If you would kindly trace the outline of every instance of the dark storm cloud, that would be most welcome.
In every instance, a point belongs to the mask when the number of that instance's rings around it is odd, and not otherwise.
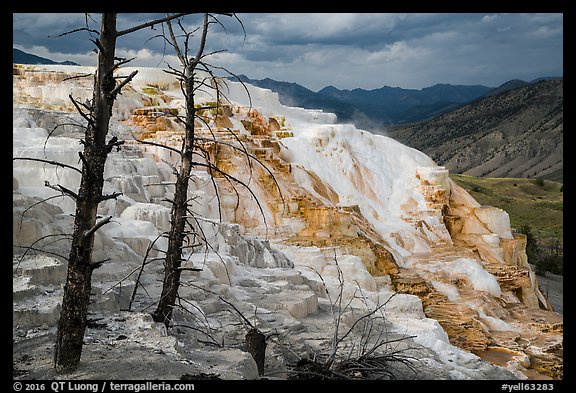
[[[515,78],[529,80],[543,76],[559,76],[563,74],[563,15],[523,13],[501,14],[459,14],[455,13],[433,14],[384,14],[378,13],[318,14],[276,13],[272,14],[237,14],[239,21],[231,17],[220,17],[221,24],[213,24],[209,35],[208,51],[226,50],[212,57],[211,63],[225,67],[237,74],[245,74],[256,79],[267,78],[295,82],[315,90],[331,84],[340,88],[377,88],[385,85],[409,88],[423,88],[437,83],[498,85]],[[46,37],[86,25],[84,14],[14,14],[14,46],[57,61],[70,60],[83,64],[94,64],[93,44],[88,41],[88,32],[82,32],[55,39]],[[152,38],[162,32],[161,28],[144,30],[119,39],[118,48],[121,57],[137,57],[133,65],[161,66],[174,56],[161,38]],[[118,15],[118,28],[123,29],[164,15],[127,13]],[[199,23],[200,16],[185,17],[186,28],[190,31]],[[96,22],[88,20],[93,29],[97,27],[98,15],[93,15]]]
[[[77,53],[85,50],[88,35],[86,33],[82,34],[71,34],[64,37],[57,37],[59,35],[78,28],[86,26],[86,20],[84,14],[69,13],[71,14],[62,13],[58,14],[42,13],[13,14],[13,30],[14,44],[23,47],[43,46],[52,52],[69,53]]]

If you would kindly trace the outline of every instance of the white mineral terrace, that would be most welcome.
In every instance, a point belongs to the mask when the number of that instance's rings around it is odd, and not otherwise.
[[[453,344],[441,322],[426,315],[421,298],[413,294],[396,292],[393,281],[402,276],[426,281],[429,288],[448,302],[458,303],[472,314],[483,332],[505,342],[510,334],[533,336],[529,322],[516,320],[509,307],[545,312],[547,302],[538,288],[524,252],[511,232],[508,214],[500,209],[482,206],[448,178],[448,172],[423,153],[384,136],[374,135],[349,124],[338,124],[334,113],[283,106],[274,92],[248,85],[250,99],[241,83],[228,81],[222,88],[232,112],[226,120],[236,135],[229,144],[245,137],[251,152],[269,164],[283,191],[283,201],[269,189],[264,170],[248,166],[239,153],[220,157],[233,175],[249,184],[261,203],[264,215],[249,192],[238,186],[239,202],[225,179],[215,180],[219,189],[221,209],[210,177],[204,169],[195,167],[188,191],[199,219],[195,225],[203,230],[210,243],[202,252],[185,254],[186,266],[203,268],[200,273],[186,273],[181,295],[188,298],[188,310],[210,327],[235,320],[233,313],[223,313],[225,306],[207,291],[226,297],[264,328],[275,329],[302,345],[318,346],[332,320],[328,311],[343,279],[342,293],[346,301],[363,294],[350,305],[360,311],[385,302],[386,326],[390,334],[415,336],[410,342],[419,348],[424,378],[458,379],[525,378],[527,351],[514,347],[523,357],[497,367],[481,360],[478,356]],[[131,118],[137,108],[170,108],[183,114],[183,96],[174,78],[159,69],[143,68],[118,98],[109,135],[128,141],[125,146],[109,155],[105,170],[104,192],[123,194],[100,205],[99,215],[113,218],[97,232],[94,260],[111,259],[94,273],[95,311],[104,315],[124,313],[122,318],[141,323],[141,329],[130,332],[117,327],[122,334],[156,348],[170,340],[172,358],[199,359],[199,344],[167,336],[145,316],[152,302],[159,297],[162,261],[147,266],[131,314],[125,315],[143,256],[161,257],[166,248],[166,239],[159,236],[170,228],[170,205],[166,200],[173,192],[173,168],[179,161],[169,150],[133,142],[134,135],[143,135]],[[71,90],[77,98],[90,99],[91,79],[62,81],[58,73],[87,72],[90,68],[63,66],[21,66],[26,77],[14,78],[13,156],[43,159],[78,167],[81,132],[53,131],[40,123],[42,116],[60,111],[81,124],[67,98]],[[58,196],[27,209],[39,200],[59,194],[48,185],[77,189],[80,176],[76,171],[32,160],[13,161],[13,244],[26,246],[43,236],[70,233],[75,205],[69,197]],[[14,335],[19,341],[33,336],[32,330],[54,331],[65,268],[56,258],[30,255],[14,262]],[[238,349],[212,350],[224,365],[224,351],[233,351],[239,363],[222,366],[222,375],[236,380],[235,367],[243,370],[241,378],[256,378],[253,364]],[[177,127],[147,133],[148,140],[178,147],[179,131]],[[266,135],[252,135],[245,125],[261,119],[270,126],[272,117],[282,128]],[[396,265],[396,273],[378,266],[377,246],[386,250]],[[515,290],[502,287],[503,277],[521,270]],[[197,96],[197,103],[215,101],[213,91]],[[155,345],[140,332],[154,328]],[[92,331],[93,345],[106,339]],[[224,327],[218,334],[235,334],[234,329]],[[560,335],[547,344],[562,343]],[[57,242],[50,247],[63,252]],[[205,128],[198,135],[210,135]],[[271,354],[279,348],[271,344]],[[55,272],[46,276],[43,269]]]

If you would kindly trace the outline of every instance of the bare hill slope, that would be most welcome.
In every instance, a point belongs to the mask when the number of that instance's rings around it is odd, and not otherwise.
[[[479,100],[427,121],[392,127],[387,131],[387,135],[426,153],[440,165],[444,166],[452,172],[482,177],[511,177],[534,178],[538,177],[563,182],[563,79],[542,81]]]

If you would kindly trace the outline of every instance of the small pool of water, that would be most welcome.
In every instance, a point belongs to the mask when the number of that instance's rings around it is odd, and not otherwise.
[[[502,366],[506,366],[507,362],[515,360],[515,357],[523,356],[523,354],[519,352],[510,350],[505,348],[496,347],[492,347],[484,351],[479,351],[474,353],[482,359],[490,363]],[[524,373],[529,380],[551,380],[554,379],[550,377],[530,368],[528,368]]]

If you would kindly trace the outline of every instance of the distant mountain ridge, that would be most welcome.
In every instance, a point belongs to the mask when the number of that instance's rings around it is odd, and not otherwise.
[[[35,55],[13,48],[13,63],[20,64],[50,64],[73,65],[80,65],[70,61],[58,62],[42,57]]]
[[[359,128],[371,131],[381,129],[390,125],[417,121],[443,113],[478,98],[492,90],[494,88],[480,85],[461,85],[439,84],[419,90],[385,86],[381,88],[370,90],[358,88],[351,90],[341,90],[332,86],[327,86],[319,91],[315,92],[295,83],[278,81],[268,78],[259,80],[252,79],[245,75],[238,75],[240,81],[277,92],[282,103],[286,105],[295,106],[312,109],[320,109],[337,114],[339,122],[345,123],[349,122],[355,124]]]
[[[385,131],[386,135],[427,154],[437,163],[446,167],[453,173],[459,173],[481,177],[496,177],[543,178],[563,182],[563,78],[542,78],[535,82],[512,81],[482,98],[449,112],[428,120],[409,124],[392,126]]]
[[[240,81],[277,92],[282,104],[312,109],[319,109],[336,114],[340,123],[353,123],[359,128],[378,133],[390,126],[398,124],[408,124],[426,120],[451,111],[477,100],[536,83],[542,80],[556,80],[560,77],[543,77],[528,82],[520,80],[513,80],[505,83],[495,88],[481,85],[461,85],[439,84],[418,90],[386,86],[377,89],[367,90],[359,88],[351,90],[341,90],[333,86],[327,86],[317,92],[308,89],[296,83],[279,81],[268,78],[259,80],[250,78],[245,75],[238,75]]]
[[[560,77],[542,77],[533,80],[529,82],[517,79],[511,80],[492,90],[485,94],[482,98],[499,94],[511,90],[523,87],[532,84],[545,80],[556,80],[563,79]]]

